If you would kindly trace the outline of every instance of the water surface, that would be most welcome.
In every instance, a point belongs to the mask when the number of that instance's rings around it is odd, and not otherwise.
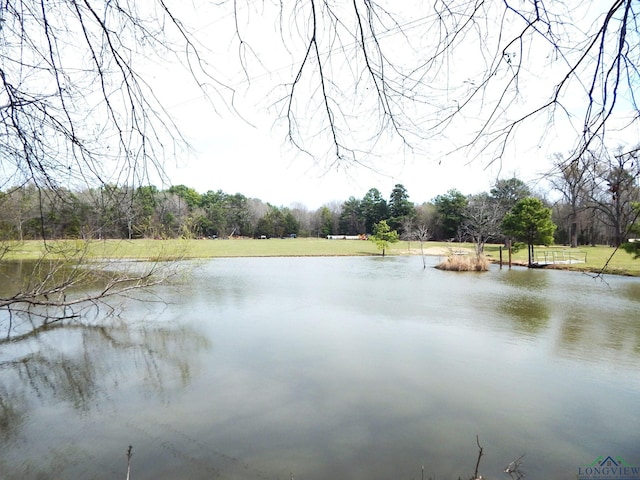
[[[125,478],[127,445],[133,445],[132,478],[239,479],[371,479],[420,478],[423,464],[426,478],[453,479],[472,475],[477,455],[476,434],[485,452],[479,469],[485,478],[508,478],[501,470],[523,453],[526,478],[553,479],[575,478],[579,466],[590,464],[598,455],[618,455],[631,464],[640,465],[640,279],[608,276],[605,283],[582,274],[556,271],[495,268],[484,274],[423,269],[420,257],[360,257],[356,258],[298,258],[220,259],[199,263],[180,284],[154,288],[143,303],[133,302],[121,316],[90,319],[68,327],[52,329],[28,341],[3,343],[0,347],[3,446],[0,461],[1,478],[67,478],[100,479]]]

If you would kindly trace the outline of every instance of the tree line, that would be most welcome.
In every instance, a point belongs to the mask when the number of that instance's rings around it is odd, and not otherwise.
[[[530,197],[540,202],[539,208],[548,208],[554,225],[552,235],[543,240],[574,247],[587,244],[607,244],[618,246],[627,240],[637,228],[640,197],[638,151],[619,152],[605,159],[587,155],[567,164],[559,154],[555,159],[555,170],[547,177],[550,187],[547,194],[534,193],[526,183],[516,177],[497,180],[488,192],[466,195],[454,188],[421,204],[413,203],[406,188],[397,183],[387,198],[376,188],[371,188],[362,198],[350,197],[342,203],[335,202],[311,211],[302,205],[280,207],[238,193],[230,194],[220,190],[201,193],[185,185],[175,185],[163,191],[151,185],[132,188],[109,185],[77,191],[60,188],[45,189],[29,184],[0,192],[0,236],[4,239],[69,238],[207,238],[314,236],[371,234],[382,219],[404,239],[414,238],[419,230],[433,240],[473,241],[480,252],[487,241],[503,241],[513,229],[505,221],[518,202]],[[556,201],[548,199],[555,195]]]

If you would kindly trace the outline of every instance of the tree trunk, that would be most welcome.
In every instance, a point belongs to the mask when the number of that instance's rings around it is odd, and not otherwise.
[[[577,248],[578,244],[577,237],[577,222],[574,220],[572,220],[570,226],[570,247],[573,248]]]

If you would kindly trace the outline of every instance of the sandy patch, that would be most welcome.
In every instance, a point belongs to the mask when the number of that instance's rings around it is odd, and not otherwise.
[[[424,254],[431,256],[448,256],[452,251],[456,253],[470,254],[474,253],[473,249],[467,248],[462,248],[456,247],[452,249],[448,247],[429,247],[424,249]],[[422,253],[420,247],[416,248],[411,248],[409,251],[410,254],[415,255],[421,255]]]

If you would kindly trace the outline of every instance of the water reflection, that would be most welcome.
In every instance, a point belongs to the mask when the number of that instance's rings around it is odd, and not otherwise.
[[[497,289],[494,293],[495,297],[495,307],[497,312],[512,322],[512,327],[516,333],[531,335],[539,334],[548,327],[551,314],[548,295],[549,282],[546,272],[535,271],[528,269],[515,269],[506,271],[497,278],[502,287]]]
[[[602,312],[597,309],[588,309],[577,307],[572,311],[566,313],[560,317],[560,325],[556,348],[559,355],[576,358],[590,362],[606,360],[610,362],[614,361],[621,365],[637,365],[638,358],[640,358],[640,321],[633,319],[635,313],[631,312],[622,315],[616,311]]]
[[[518,268],[514,268],[512,269],[504,270],[501,275],[497,277],[499,282],[509,287],[528,292],[536,292],[543,291],[549,286],[549,277],[547,271]]]
[[[640,306],[640,282],[627,282],[620,291],[624,296],[624,298],[635,303]]]
[[[27,405],[28,397],[22,392],[9,390],[6,385],[0,385],[0,437],[5,445],[16,439],[27,417]],[[1,372],[5,368],[0,368]]]
[[[638,420],[631,415],[640,399],[639,327],[634,279],[611,279],[608,285],[596,284],[586,276],[558,272],[493,269],[484,275],[467,275],[422,268],[421,258],[234,259],[216,260],[202,264],[182,284],[154,288],[149,296],[165,303],[136,303],[125,316],[93,320],[41,332],[34,338],[2,343],[1,419],[7,446],[0,454],[0,471],[12,473],[6,478],[123,478],[126,445],[134,444],[134,478],[245,479],[268,478],[342,479],[419,478],[424,463],[426,478],[468,478],[473,471],[477,450],[474,437],[478,434],[486,452],[480,472],[487,478],[499,478],[505,465],[525,452],[528,478],[572,478],[577,467],[610,450],[637,465]]]
[[[512,320],[514,330],[518,333],[525,333],[530,335],[534,335],[540,333],[547,327],[550,316],[549,306],[535,298],[514,295],[503,297],[497,308],[498,312]]]
[[[587,326],[585,320],[585,312],[575,311],[565,316],[563,319],[560,330],[559,341],[560,345],[568,350],[572,350],[578,345],[586,343],[587,339],[585,338],[587,331]]]
[[[4,478],[88,478],[84,474],[78,477],[69,470],[82,461],[78,448],[72,445],[76,442],[84,443],[84,434],[72,440],[57,439],[52,443],[45,441],[38,454],[22,458],[20,468],[8,463],[22,448],[24,436],[31,439],[33,428],[45,440],[48,435],[33,422],[53,425],[56,430],[62,425],[57,417],[62,415],[69,420],[68,427],[75,424],[67,409],[77,412],[80,419],[89,416],[109,405],[122,389],[126,392],[132,409],[140,408],[134,392],[138,391],[146,398],[149,394],[163,402],[169,402],[173,391],[186,389],[192,381],[193,369],[199,365],[198,356],[212,346],[209,340],[187,325],[155,322],[153,313],[147,319],[112,316],[102,316],[97,310],[91,318],[84,317],[71,321],[55,323],[32,331],[25,335],[0,341],[1,360],[0,405],[0,428],[4,443],[4,451],[0,458],[0,468]],[[126,435],[118,439],[118,449],[125,449],[128,441]],[[93,448],[101,449],[99,442]]]

